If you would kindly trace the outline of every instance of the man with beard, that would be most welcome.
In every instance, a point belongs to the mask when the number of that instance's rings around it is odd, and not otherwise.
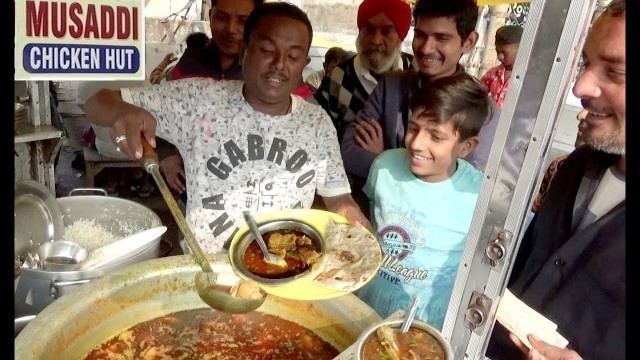
[[[625,192],[626,154],[625,128],[626,120],[626,48],[625,44],[626,14],[626,0],[612,0],[608,7],[594,22],[582,52],[583,60],[573,91],[588,113],[579,126],[579,135],[585,144],[569,155],[552,179],[545,199],[522,239],[508,284],[510,291],[528,305],[558,325],[557,331],[569,341],[568,348],[559,348],[543,342],[532,335],[527,336],[534,349],[529,350],[500,324],[496,323],[487,354],[491,359],[518,359],[526,355],[529,359],[625,359],[626,289],[626,220]]]
[[[411,8],[404,0],[363,0],[358,9],[357,24],[359,31],[356,41],[357,55],[336,66],[330,73],[325,75],[316,94],[317,103],[324,108],[332,119],[338,131],[338,136],[341,140],[345,127],[355,119],[358,112],[362,109],[370,94],[376,86],[382,75],[390,71],[407,69],[411,66],[412,56],[401,51],[401,45],[408,32],[411,21]]]
[[[138,88],[123,88],[120,92],[101,90],[86,102],[87,118],[100,125],[109,127],[115,143],[132,159],[140,159],[142,154],[141,136],[154,146],[157,133],[177,146],[185,161],[185,173],[190,195],[186,207],[186,221],[205,252],[210,253],[224,252],[223,247],[245,223],[243,212],[247,210],[256,215],[275,210],[310,207],[316,193],[321,196],[327,209],[345,217],[353,224],[370,225],[352,198],[340,154],[335,129],[325,111],[292,93],[300,81],[304,67],[310,62],[308,54],[313,34],[307,15],[294,5],[282,2],[270,2],[257,7],[246,21],[243,41],[246,47],[242,63],[244,81],[216,81],[210,78],[191,78]]]
[[[233,80],[242,79],[241,60],[243,46],[242,42],[245,22],[254,8],[262,4],[264,0],[212,0],[212,7],[209,12],[210,29],[212,35],[206,46],[189,50],[185,52],[173,69],[167,76],[167,80],[174,80],[193,77],[208,77],[218,80]],[[184,167],[182,158],[176,147],[163,139],[159,139],[157,148],[161,169],[168,185],[181,196],[180,201],[182,207],[186,204],[187,198],[184,176]]]
[[[341,144],[341,149],[347,172],[363,184],[366,179],[371,165],[376,156],[386,149],[403,147],[405,130],[409,119],[409,98],[419,89],[428,85],[431,80],[464,72],[464,68],[459,63],[460,58],[474,48],[479,36],[475,29],[478,16],[478,7],[475,0],[452,0],[448,1],[428,0],[419,0],[416,4],[413,15],[415,20],[414,35],[412,46],[418,71],[411,70],[402,72],[396,71],[386,74],[371,95],[367,103],[357,116],[357,120],[348,126]],[[484,170],[499,117],[499,108],[491,99],[488,117],[479,134],[479,143],[475,150],[464,159],[469,162],[478,170]]]
[[[491,69],[483,76],[481,80],[487,87],[493,99],[501,109],[502,108],[508,87],[511,74],[518,50],[521,37],[524,29],[518,25],[507,25],[497,29],[495,37],[495,46],[497,57],[501,64]]]
[[[422,88],[427,86],[431,80],[464,72],[464,68],[459,64],[460,57],[474,48],[479,36],[475,29],[478,16],[478,7],[475,0],[418,0],[415,6],[413,16],[415,20],[414,35],[412,46],[418,70],[394,71],[385,75],[372,93],[364,107],[357,115],[356,121],[348,125],[341,143],[341,150],[345,167],[351,178],[354,198],[365,208],[368,201],[361,190],[365,183],[373,160],[385,150],[404,147],[405,130],[410,118],[410,97]],[[499,118],[499,109],[491,98],[487,118],[478,136],[479,142],[476,147],[465,159],[480,171],[484,170]]]

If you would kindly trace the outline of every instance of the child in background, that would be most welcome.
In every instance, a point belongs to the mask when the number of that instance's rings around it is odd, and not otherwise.
[[[416,317],[438,328],[442,326],[483,178],[483,174],[463,159],[478,143],[478,133],[488,113],[488,95],[483,85],[470,75],[464,73],[437,79],[411,99],[412,114],[405,136],[405,148],[387,150],[377,157],[372,166],[364,190],[370,202],[373,226],[383,251],[382,266],[374,279],[359,291],[358,296],[384,318],[407,305],[414,294],[421,295]]]

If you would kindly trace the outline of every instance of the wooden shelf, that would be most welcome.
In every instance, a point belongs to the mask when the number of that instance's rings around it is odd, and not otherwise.
[[[30,124],[18,124],[15,130],[14,137],[14,143],[24,143],[43,140],[61,138],[63,134],[62,131],[51,125],[34,126]]]

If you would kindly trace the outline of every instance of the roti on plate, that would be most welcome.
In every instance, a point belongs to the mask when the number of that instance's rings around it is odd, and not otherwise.
[[[349,224],[336,224],[330,221],[325,233],[325,253],[313,267],[311,277],[313,282],[322,286],[335,290],[351,292],[357,290],[376,274],[379,269],[382,258],[380,246],[375,236],[363,227],[356,227]]]

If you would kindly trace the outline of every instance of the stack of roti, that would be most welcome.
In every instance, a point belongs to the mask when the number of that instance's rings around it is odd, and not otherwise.
[[[531,350],[532,346],[527,337],[527,334],[534,334],[544,341],[550,344],[564,349],[568,344],[568,340],[561,336],[557,331],[558,326],[553,322],[531,308],[515,296],[506,288],[505,292],[498,305],[496,316],[497,320],[505,326],[509,331],[513,333]]]
[[[330,220],[325,233],[325,253],[313,267],[311,277],[314,283],[334,290],[351,292],[360,288],[377,273],[382,261],[381,249],[375,236],[362,227],[357,227],[347,224],[336,224]]]

